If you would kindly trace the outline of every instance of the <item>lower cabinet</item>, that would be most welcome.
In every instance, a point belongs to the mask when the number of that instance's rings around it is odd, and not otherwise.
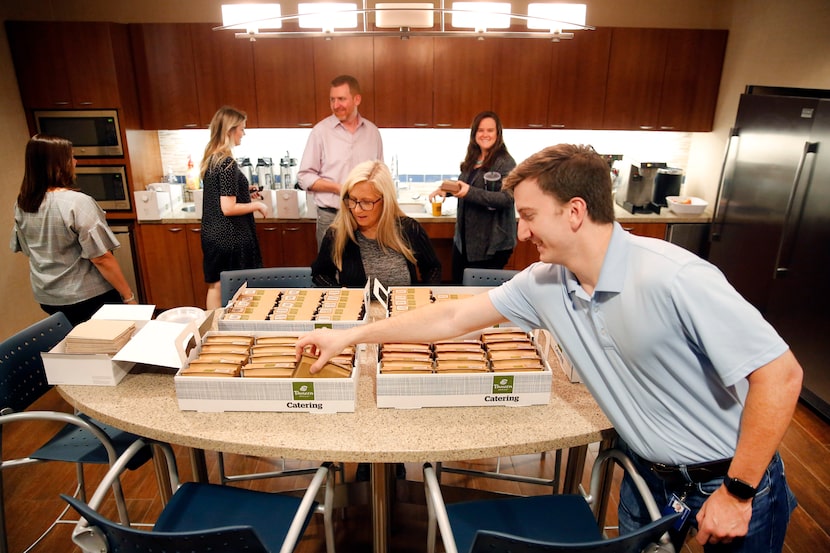
[[[141,275],[144,288],[144,297],[160,311],[180,306],[193,306],[205,308],[207,285],[204,280],[203,259],[200,234],[201,226],[195,223],[181,224],[144,224],[136,225]],[[258,223],[256,228],[263,260],[263,266],[309,266],[316,257],[317,251],[314,221]]]
[[[200,224],[138,224],[137,233],[141,278],[144,289],[144,297],[160,311],[181,306],[194,306],[204,308],[207,288],[203,277],[200,232]]]
[[[640,236],[657,238],[662,239],[666,239],[667,223],[636,223],[620,222],[623,229],[633,234]]]

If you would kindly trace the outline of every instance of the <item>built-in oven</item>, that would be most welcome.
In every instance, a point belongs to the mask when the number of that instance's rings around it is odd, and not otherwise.
[[[125,166],[121,165],[104,166],[78,165],[75,170],[76,174],[76,188],[94,198],[101,208],[107,211],[131,211],[131,199]]]
[[[57,136],[70,140],[73,145],[73,152],[76,157],[120,157],[124,156],[118,114],[116,110],[42,110],[34,112],[34,121],[38,133]]]

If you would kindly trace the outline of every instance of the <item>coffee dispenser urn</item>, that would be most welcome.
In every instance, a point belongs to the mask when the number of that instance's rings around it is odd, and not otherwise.
[[[683,172],[680,168],[665,168],[663,169],[658,169],[654,182],[653,196],[652,199],[653,203],[662,207],[667,207],[667,196],[679,196],[682,182]]]
[[[297,181],[297,158],[291,158],[289,153],[287,150],[285,156],[280,161],[280,188],[285,189],[293,189]]]
[[[262,157],[264,158],[259,158],[256,167],[256,173],[258,177],[258,184],[261,190],[270,190],[274,189],[274,175],[272,158],[268,157]]]
[[[655,180],[659,169],[667,168],[666,162],[634,162],[624,168],[629,172],[627,176],[622,176],[621,183],[615,195],[616,203],[630,213],[659,213],[660,207],[653,204],[652,200]]]

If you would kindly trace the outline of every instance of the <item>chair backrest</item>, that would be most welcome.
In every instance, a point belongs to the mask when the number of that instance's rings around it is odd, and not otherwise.
[[[249,287],[268,288],[281,288],[285,287],[300,288],[313,287],[311,267],[273,267],[269,268],[249,269],[226,271],[220,272],[221,305],[226,305],[243,283],[247,282]]]
[[[0,413],[17,412],[23,411],[50,389],[46,376],[41,353],[50,350],[67,336],[72,328],[71,324],[63,313],[58,312],[20,331],[2,342],[0,346]]]
[[[485,531],[477,531],[470,553],[642,553],[650,544],[658,544],[661,537],[674,523],[681,514],[672,513],[642,527],[636,532],[610,539],[583,543],[543,542],[495,532]],[[670,544],[657,549],[650,549],[647,551],[670,553],[675,551]]]
[[[85,545],[84,550],[94,551],[116,551],[120,553],[145,553],[149,551],[164,551],[170,553],[197,553],[243,551],[247,553],[269,553],[253,528],[246,526],[232,526],[192,532],[151,532],[117,524],[102,516],[85,503],[75,498],[62,494],[62,498],[71,504],[74,509],[88,521],[89,525],[81,534],[72,537],[75,542],[83,541]]]
[[[499,269],[465,268],[463,274],[462,285],[467,286],[497,286],[509,280],[519,272],[515,270]]]

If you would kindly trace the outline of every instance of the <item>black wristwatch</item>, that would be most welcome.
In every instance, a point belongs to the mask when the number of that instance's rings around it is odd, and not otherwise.
[[[757,489],[746,482],[739,479],[727,476],[724,480],[724,485],[730,494],[742,500],[746,500],[754,498],[757,493]]]

